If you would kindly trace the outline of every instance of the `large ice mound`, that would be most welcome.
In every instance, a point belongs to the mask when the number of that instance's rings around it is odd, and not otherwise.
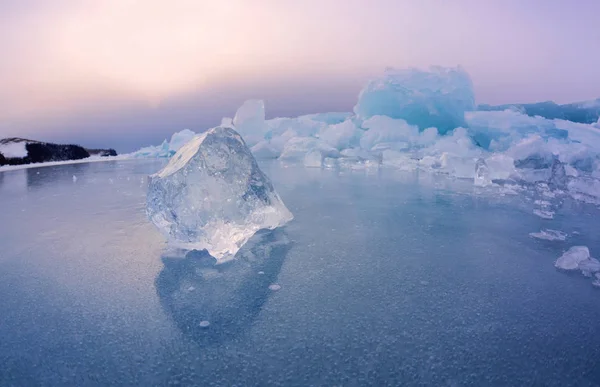
[[[383,76],[370,82],[361,92],[353,113],[323,113],[291,117],[265,119],[265,103],[260,100],[247,100],[237,111],[233,119],[224,119],[224,126],[233,126],[251,148],[253,155],[259,159],[278,159],[288,163],[298,163],[309,167],[350,169],[391,168],[447,175],[452,178],[471,179],[475,186],[485,187],[485,192],[505,185],[520,186],[526,190],[541,184],[553,192],[548,194],[562,196],[568,195],[576,200],[600,204],[600,128],[600,124],[578,123],[561,119],[549,119],[525,113],[514,107],[501,111],[475,111],[473,90],[468,74],[460,68],[433,67],[426,71],[413,69],[401,70],[388,69]],[[172,156],[175,140],[171,139],[160,147],[145,149],[135,154],[139,156]],[[177,137],[184,138],[180,132]]]
[[[162,170],[150,177],[147,198],[147,215],[151,220],[168,239],[172,245],[188,249],[206,250],[217,259],[222,261],[232,258],[245,242],[260,229],[274,229],[290,221],[293,217],[280,198],[269,179],[259,168],[256,161],[242,138],[234,129],[227,127],[217,127],[193,138],[182,147]]]
[[[410,124],[418,126],[422,130],[431,127],[436,127],[443,134],[457,127],[464,125],[464,112],[475,110],[475,101],[472,83],[468,74],[461,68],[446,68],[435,66],[426,71],[415,69],[406,69],[400,70],[387,68],[383,77],[373,80],[361,91],[357,104],[354,108],[354,113],[361,119],[366,119],[374,116],[381,115],[404,120]]]

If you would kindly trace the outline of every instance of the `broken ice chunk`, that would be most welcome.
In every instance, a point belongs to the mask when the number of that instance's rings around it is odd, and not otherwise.
[[[265,110],[264,101],[260,100],[246,100],[243,104],[237,111],[233,120],[233,125],[243,137],[249,146],[253,146],[262,140],[267,130],[267,126],[265,120]]]
[[[596,273],[595,275],[595,279],[592,283],[593,286],[596,287],[600,288],[600,273]]]
[[[320,150],[315,149],[306,154],[306,155],[304,159],[304,165],[307,167],[321,168],[323,165],[323,160],[324,158]]]
[[[489,185],[492,183],[490,177],[490,172],[486,162],[483,158],[479,158],[475,165],[475,171],[474,184],[475,186],[484,187]]]
[[[561,189],[566,187],[568,180],[565,169],[564,164],[560,162],[556,156],[555,156],[552,163],[551,168],[551,174],[549,182],[552,187],[556,189]]]
[[[180,149],[165,168],[150,177],[147,198],[147,213],[150,219],[169,240],[175,246],[189,249],[206,250],[213,256],[221,261],[232,258],[241,247],[259,229],[274,229],[290,221],[293,217],[280,198],[269,179],[260,169],[241,136],[233,128],[217,127],[195,137]]]
[[[555,267],[560,269],[567,270],[575,270],[579,269],[579,264],[584,261],[589,259],[590,257],[589,249],[585,246],[573,246],[560,257],[555,263]]]
[[[587,259],[580,262],[579,263],[578,267],[582,272],[584,275],[589,276],[591,277],[593,273],[600,272],[600,262],[596,259],[591,257]]]
[[[536,233],[530,233],[529,235],[534,238],[546,240],[551,241],[565,241],[567,237],[567,234],[558,230],[546,229]]]

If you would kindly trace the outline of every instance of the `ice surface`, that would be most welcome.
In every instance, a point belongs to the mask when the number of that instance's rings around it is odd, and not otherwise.
[[[565,241],[568,235],[561,231],[549,229],[544,229],[546,230],[541,230],[540,232],[530,233],[529,235],[534,238],[546,240],[551,241]]]
[[[590,253],[588,247],[584,246],[573,246],[567,251],[559,258],[555,261],[555,267],[564,270],[575,270],[579,269],[579,264],[584,261],[588,260],[590,257]]]
[[[163,237],[139,210],[146,195],[146,176],[161,169],[168,160],[139,159],[135,160],[66,165],[0,173],[0,213],[5,221],[0,224],[1,261],[0,290],[0,351],[3,362],[0,385],[84,385],[93,378],[109,385],[265,385],[343,385],[350,379],[358,385],[500,385],[594,385],[600,346],[600,336],[595,334],[600,316],[600,292],[591,286],[600,276],[565,275],[552,269],[555,260],[572,245],[586,245],[596,259],[600,243],[597,233],[600,211],[595,205],[531,195],[526,184],[506,183],[502,192],[519,191],[524,197],[479,194],[470,180],[463,181],[432,173],[402,173],[386,167],[375,173],[310,169],[275,160],[259,162],[290,210],[298,213],[294,222],[272,233],[286,232],[291,242],[284,252],[261,240],[256,245],[253,264],[239,250],[233,262],[208,268],[197,251],[185,258],[171,255]],[[528,235],[545,228],[580,233],[564,242],[542,243]],[[541,220],[531,213],[532,206],[557,208],[556,221]],[[548,335],[560,351],[548,351]],[[268,287],[277,283],[283,287],[274,293]],[[202,320],[211,322],[208,328],[199,327]],[[369,356],[375,348],[380,362]],[[505,351],[498,351],[498,343],[506,344]],[[494,174],[488,155],[484,158]],[[332,361],[344,355],[347,361]]]
[[[150,177],[147,198],[147,214],[152,221],[173,245],[189,249],[207,250],[212,256],[222,261],[232,258],[244,243],[259,229],[274,229],[290,221],[293,217],[281,200],[267,176],[260,170],[254,158],[241,137],[233,128],[217,127],[195,137],[180,149],[177,153],[163,169]]]
[[[464,125],[464,113],[475,109],[473,88],[469,75],[461,68],[432,67],[427,71],[412,69],[398,70],[390,68],[386,70],[383,77],[371,81],[360,93],[357,104],[354,108],[355,114],[362,120],[375,116],[380,115],[398,119],[403,119],[423,130],[429,127],[435,127],[443,134],[459,126]]]

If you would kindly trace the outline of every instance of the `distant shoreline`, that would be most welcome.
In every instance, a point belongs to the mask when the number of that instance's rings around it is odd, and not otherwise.
[[[129,160],[133,158],[126,154],[125,155],[111,156],[91,156],[85,159],[73,160],[55,161],[39,163],[34,163],[18,165],[8,165],[0,166],[0,172],[4,172],[18,170],[34,168],[38,168],[63,165],[74,164],[92,163],[96,162],[117,161]]]

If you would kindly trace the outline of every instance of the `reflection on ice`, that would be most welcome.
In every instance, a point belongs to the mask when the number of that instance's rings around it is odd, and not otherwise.
[[[275,283],[292,243],[283,229],[278,229],[271,231],[260,231],[251,238],[237,254],[234,260],[220,264],[205,251],[194,250],[182,256],[176,252],[162,256],[164,267],[156,279],[156,290],[164,309],[183,333],[202,345],[216,345],[228,340],[232,340],[250,328],[272,291],[272,287]]]

